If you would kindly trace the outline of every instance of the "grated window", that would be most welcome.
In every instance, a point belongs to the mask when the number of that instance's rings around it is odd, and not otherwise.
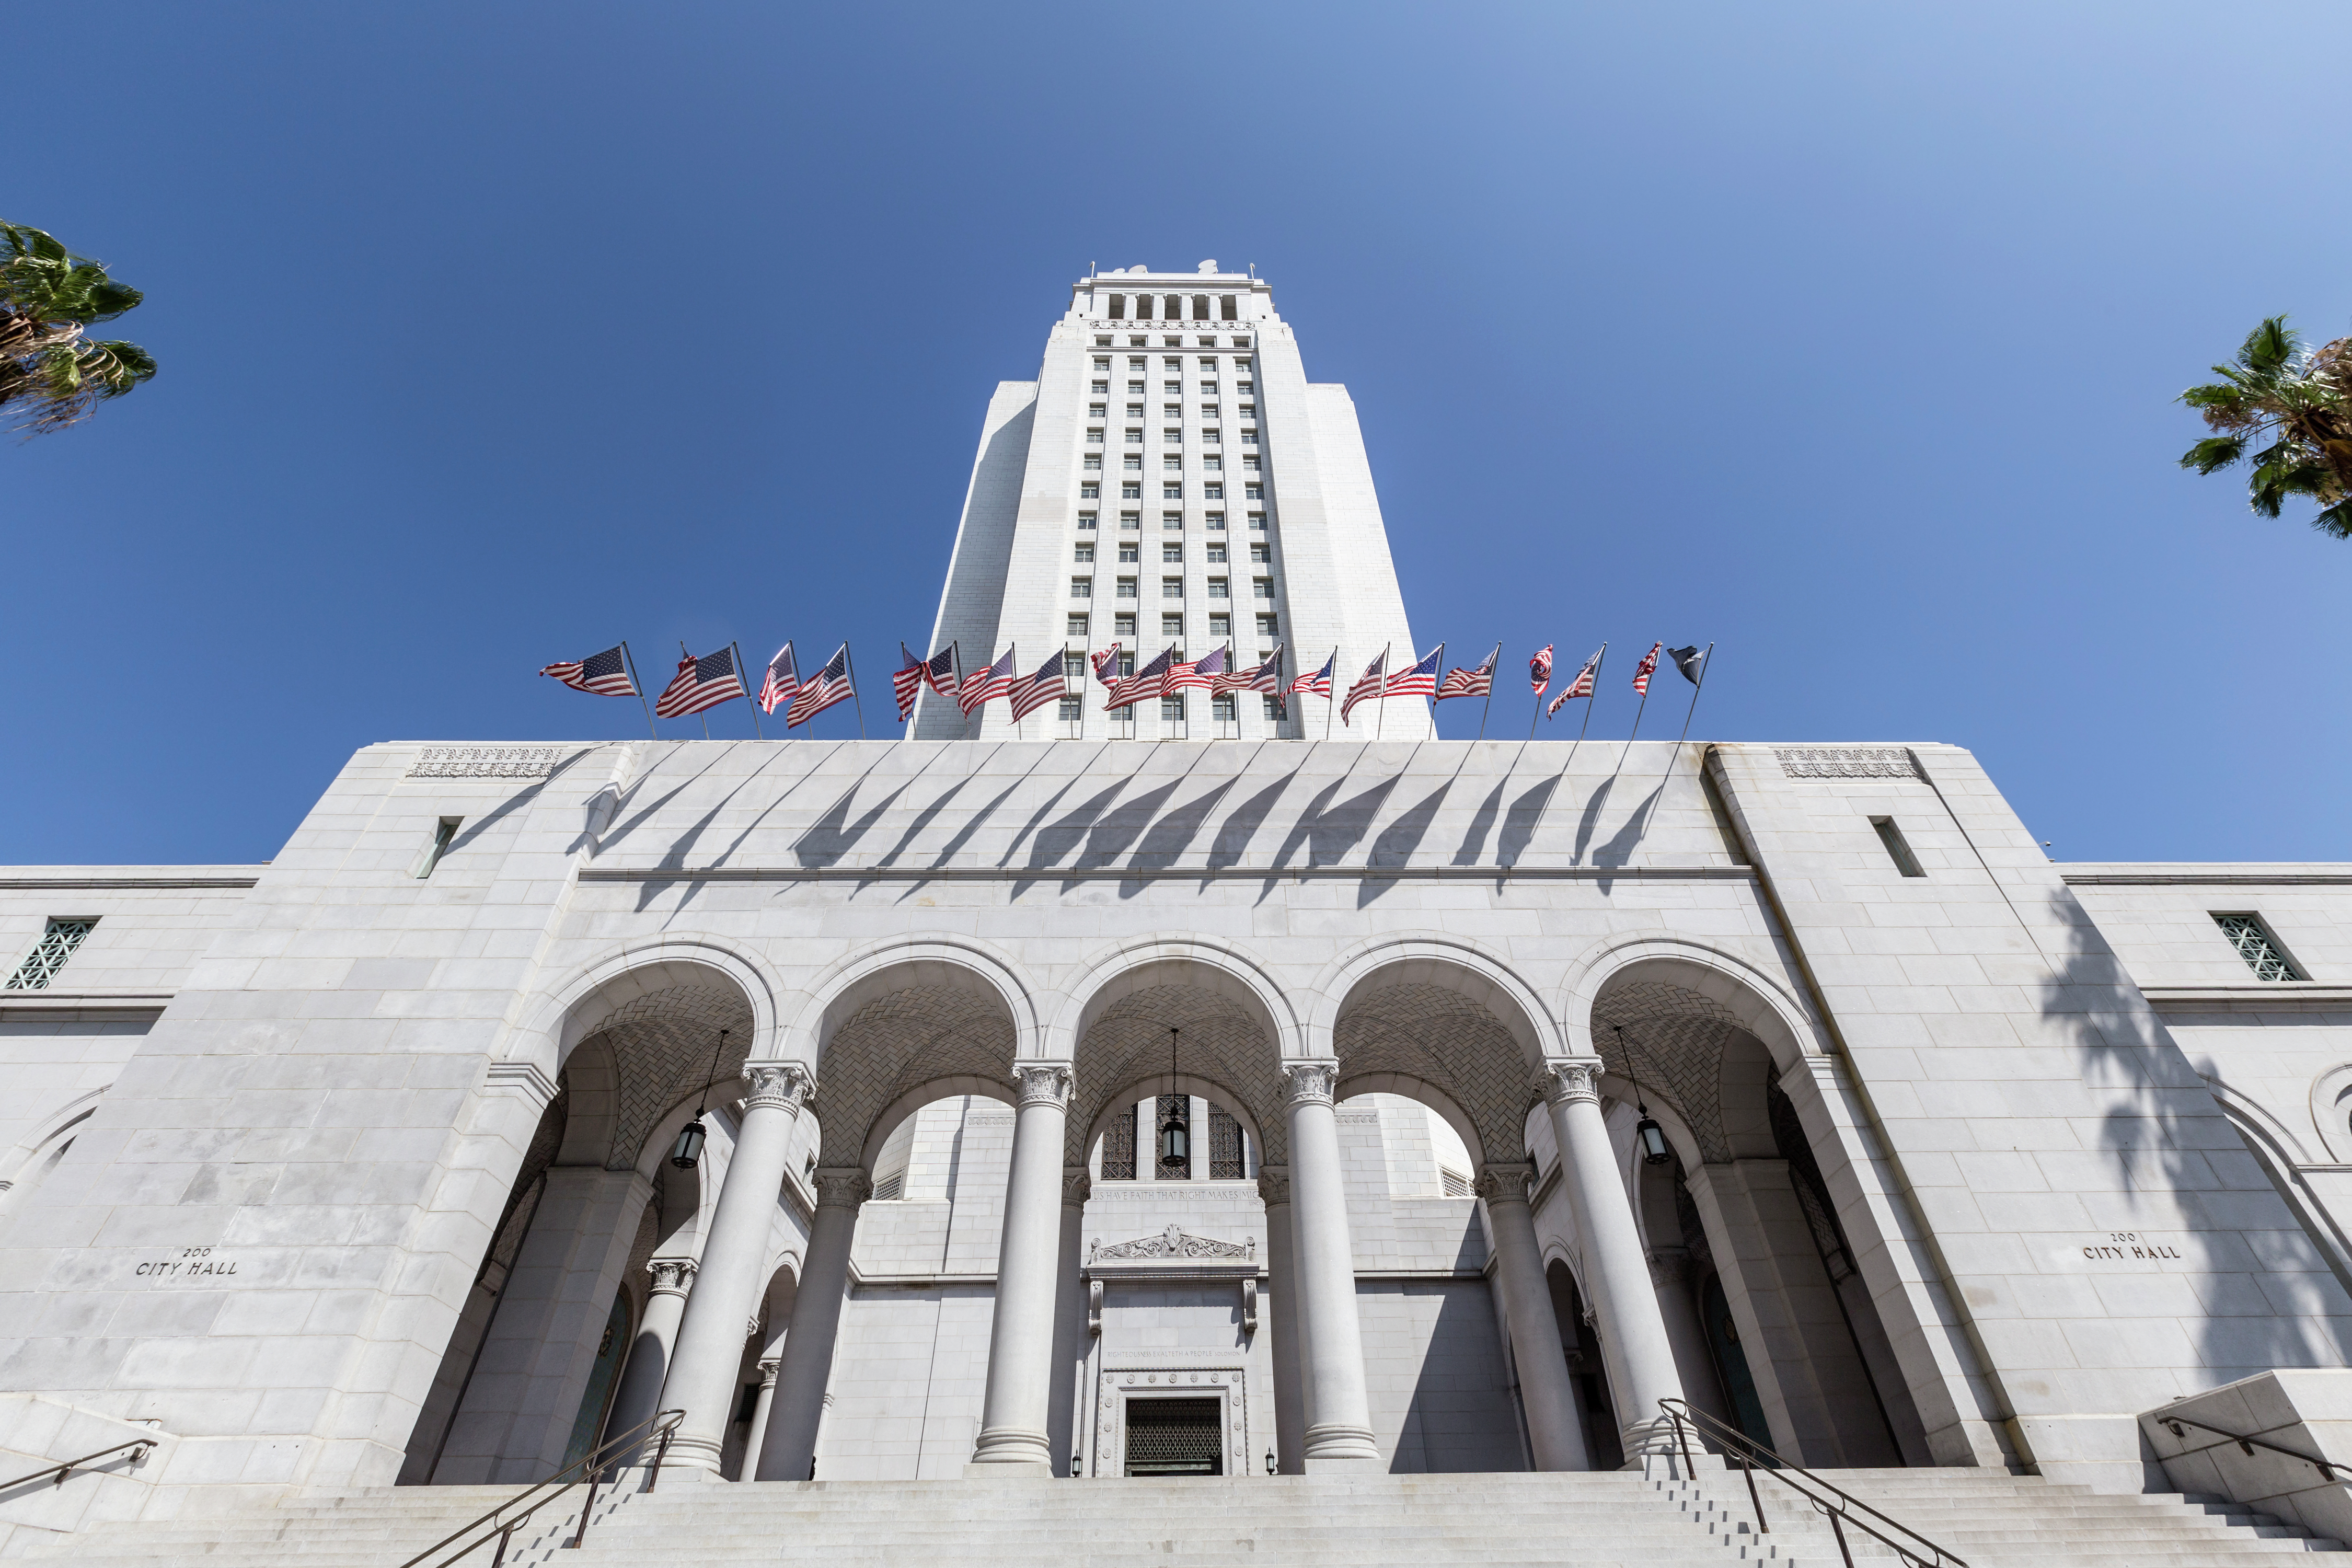
[[[22,962],[6,984],[7,990],[38,990],[46,988],[98,922],[96,919],[53,919],[48,920],[41,939]]]
[[[1222,1108],[1212,1105],[1209,1111],[1211,1180],[1239,1180],[1244,1177],[1243,1133],[1239,1122]],[[1218,700],[1230,704],[1231,697]],[[1229,712],[1220,717],[1233,717]]]
[[[1135,1180],[1137,1175],[1136,1156],[1137,1107],[1130,1105],[1111,1120],[1103,1138],[1101,1171],[1104,1180]]]
[[[1186,1159],[1174,1161],[1155,1158],[1157,1179],[1163,1181],[1189,1180],[1191,1176],[1190,1142],[1190,1095],[1158,1095],[1153,1120],[1153,1144],[1156,1158],[1160,1144],[1159,1131],[1172,1117],[1186,1129],[1188,1154]],[[1181,719],[1182,698],[1171,699],[1176,705],[1176,712],[1163,716]]]
[[[2258,979],[2265,982],[2306,980],[2306,976],[2299,971],[2255,913],[2214,913],[2213,918]]]

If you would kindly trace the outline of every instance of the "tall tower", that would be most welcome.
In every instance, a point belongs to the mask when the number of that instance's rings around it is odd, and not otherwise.
[[[1338,652],[1335,697],[1387,646],[1392,671],[1416,658],[1353,405],[1344,385],[1308,383],[1292,329],[1276,312],[1268,283],[1203,262],[1192,273],[1118,268],[1075,283],[1067,313],[1053,326],[1036,381],[1000,383],[988,409],[930,646],[958,645],[968,673],[1013,647],[1023,677],[1058,653],[1065,664],[1066,696],[1016,726],[1002,701],[967,721],[954,704],[927,691],[910,730],[918,739],[1320,739],[1327,718],[1319,698],[1288,699],[1285,713],[1255,692],[1213,700],[1200,690],[1107,714],[1087,656],[1118,642],[1129,670],[1172,644],[1190,658],[1228,643],[1244,668],[1283,644],[1285,681]],[[1416,698],[1358,711],[1351,737],[1428,738],[1433,732],[1426,705]]]

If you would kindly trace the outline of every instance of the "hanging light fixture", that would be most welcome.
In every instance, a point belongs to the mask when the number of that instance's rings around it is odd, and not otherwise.
[[[714,1077],[729,1030],[720,1029],[715,1047],[710,1071],[707,1076],[695,1117],[680,1131],[671,1152],[670,1162],[675,1167],[684,1170],[695,1170],[707,1138],[703,1121],[710,1078]]]
[[[1160,1160],[1162,1164],[1181,1164],[1190,1167],[1188,1120],[1181,1110],[1177,1089],[1177,1053],[1179,1030],[1171,1026],[1171,1090],[1160,1125]]]
[[[1659,1123],[1647,1111],[1630,1046],[1622,1026],[1613,1026],[1636,1092],[1638,1117],[1635,1133],[1645,1163],[1654,1166],[1667,1163],[1674,1157]]]

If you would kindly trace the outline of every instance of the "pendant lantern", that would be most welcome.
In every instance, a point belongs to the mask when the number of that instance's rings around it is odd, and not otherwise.
[[[1635,1128],[1636,1140],[1644,1163],[1653,1166],[1664,1165],[1672,1160],[1673,1154],[1661,1126],[1648,1112],[1641,1089],[1629,1043],[1621,1026],[1615,1031],[1636,1091],[1638,1119]]]
[[[707,1103],[709,1083],[707,1079],[695,1117],[679,1132],[669,1156],[672,1166],[683,1170],[695,1170],[698,1164],[700,1153],[707,1141],[707,1133],[702,1121]],[[711,1071],[714,1076],[729,1030],[721,1029],[714,1051]]]
[[[1179,1031],[1171,1027],[1171,1092],[1165,1102],[1167,1108],[1159,1126],[1160,1158],[1161,1164],[1183,1164],[1189,1166],[1190,1161],[1188,1120],[1181,1110],[1178,1095],[1177,1072],[1177,1043]]]

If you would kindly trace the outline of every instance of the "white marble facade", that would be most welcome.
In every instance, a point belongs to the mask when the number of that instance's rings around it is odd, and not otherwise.
[[[374,744],[356,753],[267,866],[16,868],[0,878],[0,1458],[54,1458],[142,1434],[154,1454],[57,1507],[113,1513],[232,1508],[297,1487],[532,1480],[662,1411],[684,1411],[663,1461],[700,1480],[1122,1474],[1149,1451],[1224,1469],[1454,1471],[1612,1466],[1658,1442],[1659,1400],[1683,1398],[1809,1465],[2004,1465],[2129,1490],[2155,1479],[2139,1417],[2174,1400],[2271,1373],[2344,1366],[2352,1321],[2352,866],[2054,865],[1968,752],[1945,745],[1435,742],[1424,717],[1406,740],[1021,738],[995,722],[963,740]],[[1286,428],[1346,395],[1265,370],[1266,484],[1281,481],[1280,612],[1336,642],[1403,612],[1317,564],[1379,513],[1340,460],[1285,468]],[[940,625],[1015,599],[1017,542],[1060,565],[1075,522],[996,474],[1018,517],[967,518]],[[1088,360],[1116,290],[1235,297],[1269,354],[1279,325],[1257,283],[1090,279],[1056,331]],[[1181,1105],[1191,1152],[1162,1168],[1160,1097]],[[669,1151],[704,1107],[708,1142],[688,1170]],[[1654,1163],[1636,1146],[1644,1105],[1668,1147]]]

